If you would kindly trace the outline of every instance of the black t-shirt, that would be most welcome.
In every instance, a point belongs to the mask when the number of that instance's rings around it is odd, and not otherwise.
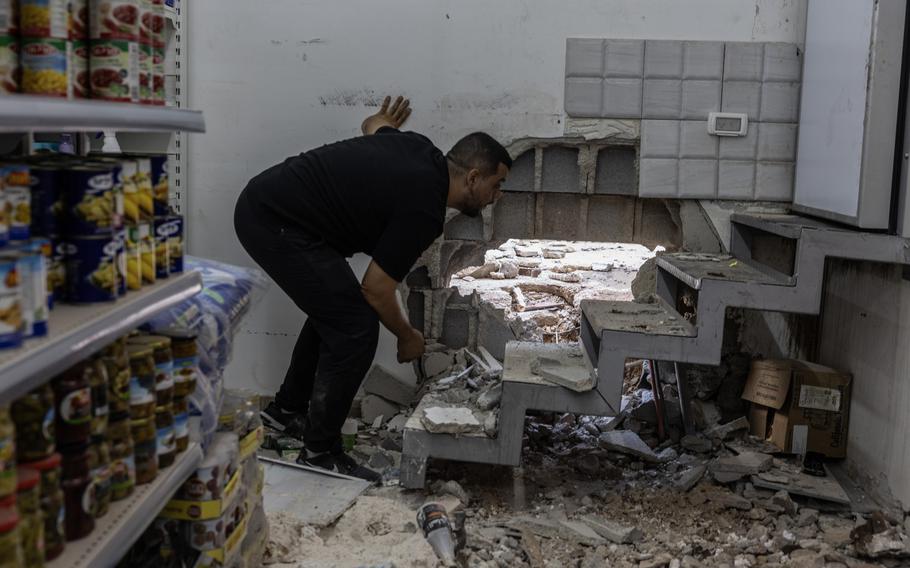
[[[419,257],[443,231],[449,178],[446,158],[430,140],[420,134],[383,127],[374,135],[358,137],[324,146],[290,158],[271,169],[261,183],[251,182],[252,198],[271,214],[307,234],[320,237],[346,257],[360,251],[369,254],[386,273],[397,281],[402,281]]]

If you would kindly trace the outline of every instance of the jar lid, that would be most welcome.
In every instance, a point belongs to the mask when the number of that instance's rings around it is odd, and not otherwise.
[[[40,475],[39,471],[31,467],[21,466],[17,466],[17,492],[20,492],[30,490],[38,484],[40,480]]]
[[[40,472],[45,471],[59,467],[63,458],[60,453],[54,453],[47,457],[38,461],[30,462],[26,464],[29,467],[37,470]]]
[[[19,516],[15,507],[4,507],[0,509],[0,533],[7,533],[15,529],[19,522]]]
[[[131,342],[127,345],[127,349],[129,356],[130,360],[137,359],[142,359],[153,356],[153,348],[140,344],[136,344]]]
[[[154,349],[160,349],[169,348],[171,345],[171,340],[169,337],[158,335],[141,335],[143,336],[130,337],[128,340],[128,345],[139,345],[148,346]]]
[[[131,428],[144,428],[149,426],[151,422],[152,418],[137,418],[131,420],[130,423]]]

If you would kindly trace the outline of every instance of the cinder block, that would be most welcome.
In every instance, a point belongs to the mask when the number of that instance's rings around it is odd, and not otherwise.
[[[471,314],[469,311],[457,309],[447,309],[444,314],[443,326],[440,342],[451,348],[456,349],[468,346]]]
[[[636,150],[632,147],[617,146],[602,149],[598,154],[595,175],[595,183],[594,192],[598,194],[627,195],[637,195],[638,179],[636,167]]]
[[[640,118],[642,106],[642,79],[608,78],[604,80],[603,91],[602,116],[609,118]]]
[[[760,114],[760,107],[762,83],[755,81],[723,81],[722,105],[721,107],[723,112],[729,112],[746,113],[751,121],[757,121]]]
[[[396,405],[376,395],[365,395],[361,401],[360,407],[362,420],[367,424],[372,424],[378,417],[382,416],[383,423],[395,416],[399,412],[400,408]]]
[[[764,44],[756,42],[727,42],[725,46],[723,77],[725,81],[729,80],[738,81],[761,81],[764,51]]]
[[[542,219],[539,238],[573,240],[580,238],[581,234],[579,224],[582,196],[569,194],[538,194],[538,199],[542,201],[541,205],[546,213]]]
[[[681,118],[692,120],[707,120],[709,113],[718,111],[721,107],[721,81],[684,80],[682,87],[682,105]]]
[[[567,193],[582,193],[578,160],[578,148],[571,147],[551,146],[543,149],[541,191]]]
[[[681,115],[682,81],[673,79],[645,79],[643,89],[642,117],[650,119],[679,119]]]
[[[484,240],[484,222],[483,217],[479,215],[473,218],[460,214],[455,217],[445,224],[444,231],[445,239],[476,240]]]
[[[411,326],[420,331],[425,333],[426,313],[425,307],[426,303],[426,298],[423,292],[416,290],[411,290],[408,295],[407,302],[408,318]]]
[[[646,159],[640,159],[639,192],[639,197],[676,197],[678,188],[678,159]]]
[[[763,81],[797,82],[801,80],[801,54],[798,46],[794,44],[780,43],[766,43],[764,50],[764,58]]]
[[[718,199],[741,199],[748,200],[753,198],[755,183],[755,161],[742,161],[720,160],[718,170]]]
[[[568,38],[566,45],[566,76],[577,77],[603,77],[604,46],[604,40],[600,39],[576,38]]]
[[[605,242],[632,242],[634,235],[635,200],[628,197],[598,195],[590,197],[588,204],[586,239]]]
[[[720,137],[719,142],[719,157],[722,159],[745,160],[756,160],[757,148],[758,130],[760,125],[757,122],[748,124],[747,134],[743,137]]]
[[[682,41],[647,40],[645,46],[644,78],[650,78],[681,79],[683,66],[682,55]]]
[[[432,285],[427,266],[423,265],[414,268],[406,277],[405,284],[411,289],[430,288]]]
[[[498,241],[513,238],[528,238],[533,236],[533,229],[535,201],[535,194],[529,193],[510,192],[504,194],[495,204],[493,216],[493,238]]]
[[[759,125],[758,140],[758,151],[757,156],[759,160],[770,161],[794,161],[796,157],[797,133],[797,124],[763,123]]]
[[[704,158],[713,159],[717,157],[717,152],[718,144],[717,137],[709,135],[707,131],[707,123],[700,121],[681,121],[680,126],[680,147],[679,158]]]
[[[706,160],[698,159],[681,159],[679,163],[679,189],[678,193],[680,198],[712,198],[716,196],[717,188],[717,160],[710,159]]]
[[[793,123],[798,122],[800,85],[795,83],[764,82],[762,86],[762,94],[760,118],[761,122],[780,122]]]
[[[680,120],[643,120],[641,127],[641,158],[676,158],[679,154],[679,138]]]
[[[567,115],[579,117],[600,117],[601,109],[603,94],[603,80],[599,78],[571,77],[566,79],[565,92],[565,108]]]
[[[414,401],[417,389],[416,385],[407,382],[397,377],[380,365],[373,365],[366,377],[362,385],[363,390],[367,393],[379,396],[388,401],[405,406],[410,404]]]
[[[794,172],[794,164],[789,162],[757,162],[755,200],[787,201],[792,200],[793,194]]]
[[[683,43],[683,79],[706,79],[721,80],[723,75],[724,47],[723,42],[706,42],[688,41]]]
[[[530,149],[521,154],[513,161],[513,165],[503,185],[503,191],[534,191],[535,159],[535,149]]]
[[[479,314],[478,329],[478,345],[482,346],[488,350],[494,357],[500,360],[505,360],[505,347],[508,342],[516,339],[514,332],[506,323],[502,317],[498,317],[497,314],[491,313],[488,310],[482,309]]]
[[[608,78],[622,77],[627,78],[641,78],[643,73],[644,51],[644,40],[624,40],[606,39],[605,44],[605,53],[604,76]]]

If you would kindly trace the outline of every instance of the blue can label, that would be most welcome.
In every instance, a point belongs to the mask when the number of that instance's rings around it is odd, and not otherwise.
[[[109,234],[112,228],[114,219],[114,176],[111,168],[93,168],[70,169],[67,173],[66,204],[68,233],[81,236]]]
[[[31,204],[32,226],[32,235],[48,236],[60,233],[60,219],[64,206],[60,189],[61,177],[61,171],[55,168],[32,167],[30,171]]]
[[[166,216],[170,213],[168,204],[169,192],[168,157],[166,156],[153,156],[151,159],[151,180],[153,188],[154,204],[154,214],[156,217],[161,216]]]
[[[184,272],[184,218],[180,215],[172,215],[168,217],[169,221],[166,231],[167,231],[169,260],[170,267],[169,274],[178,274]]]
[[[30,237],[31,215],[30,174],[28,165],[10,165],[2,166],[3,190],[9,227],[9,240],[16,241],[26,240]]]
[[[110,235],[102,237],[71,237],[65,243],[67,295],[68,300],[74,303],[85,303],[111,301],[117,298],[117,272],[116,267],[118,242]]]

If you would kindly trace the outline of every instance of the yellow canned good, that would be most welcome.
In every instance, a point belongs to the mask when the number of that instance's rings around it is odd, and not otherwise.
[[[68,41],[61,39],[44,38],[40,39],[29,38],[23,40],[22,45],[21,63],[22,67],[22,92],[30,94],[36,94],[48,96],[66,97],[69,89],[69,72]]]

